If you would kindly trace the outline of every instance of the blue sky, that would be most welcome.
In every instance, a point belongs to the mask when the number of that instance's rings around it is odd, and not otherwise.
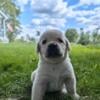
[[[20,6],[21,12],[21,13],[18,19],[19,19],[24,30],[24,32],[32,34],[31,33],[38,30],[42,31],[46,31],[44,30],[54,28],[64,31],[66,31],[67,28],[75,28],[79,30],[80,28],[84,28],[86,31],[90,31],[96,28],[100,27],[100,0],[16,0],[14,1],[19,8]]]

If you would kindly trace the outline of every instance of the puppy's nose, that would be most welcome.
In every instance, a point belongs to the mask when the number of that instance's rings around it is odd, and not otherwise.
[[[53,50],[53,49],[57,48],[57,44],[52,44],[54,43],[50,44],[49,43],[48,48],[49,48]]]
[[[57,45],[58,44],[54,44],[52,43],[48,45],[47,54],[46,56],[49,57],[56,57],[61,56],[59,49]]]

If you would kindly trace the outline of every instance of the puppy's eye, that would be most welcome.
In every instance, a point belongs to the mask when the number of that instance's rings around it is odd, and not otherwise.
[[[60,38],[56,39],[59,41],[57,42],[63,43],[63,40]]]
[[[42,41],[42,44],[46,44],[47,40],[46,39]]]

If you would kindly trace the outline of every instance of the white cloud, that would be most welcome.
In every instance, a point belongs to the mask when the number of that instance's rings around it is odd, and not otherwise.
[[[66,23],[69,21],[67,20],[72,18],[79,24],[84,25],[88,28],[86,29],[90,29],[90,30],[95,28],[99,26],[100,26],[100,7],[98,6],[97,6],[91,10],[84,10],[86,9],[80,10],[79,7],[82,7],[86,5],[86,6],[90,7],[92,5],[100,5],[100,0],[80,0],[78,4],[74,5],[71,6],[67,4],[67,0],[65,3],[63,0],[16,0],[23,10],[24,10],[25,5],[30,4],[31,8],[33,11],[33,16],[32,23],[34,27],[34,29],[38,30],[43,31],[46,29],[55,28],[59,29],[63,29],[66,28]],[[30,33],[29,30],[33,31],[28,27],[26,27],[25,32]]]
[[[90,16],[88,17],[87,18],[81,10],[83,16],[81,16],[75,19],[77,19],[77,20],[82,22],[84,24],[91,25],[95,25],[100,26],[100,7],[95,8],[94,10],[90,11],[85,11],[87,16]]]
[[[66,18],[67,8],[67,2],[65,2],[62,0],[54,0],[56,1],[52,0],[32,0],[31,2],[31,6],[33,10],[33,12],[35,12],[34,16],[33,17],[32,21],[33,25],[37,25],[37,27],[44,27],[44,29],[53,27],[55,28],[59,27],[57,28],[63,28],[65,27],[65,23],[67,22]],[[36,17],[35,19],[34,17],[35,15]]]
[[[43,13],[48,14],[55,14],[53,13],[58,14],[60,14],[58,13],[63,14],[67,11],[66,5],[67,7],[67,3],[62,0],[31,0],[31,5],[33,9],[36,13],[38,13],[45,14]]]
[[[16,3],[20,8],[22,12],[25,10],[25,5],[27,5],[30,0],[15,0]]]
[[[50,25],[54,27],[64,27],[66,22],[67,21],[63,18],[51,18],[47,17],[43,19],[41,18],[33,18],[32,22],[34,26],[35,25],[40,26],[38,25],[43,26],[49,26],[47,25],[51,26]]]
[[[86,24],[92,21],[90,20],[92,19],[88,19],[84,17],[79,17],[76,19],[79,23],[84,24]]]
[[[99,27],[96,25],[91,24],[87,26],[86,25],[85,31],[89,31],[90,33],[94,31],[92,30],[94,30]]]
[[[20,36],[26,36],[28,34],[31,36],[35,36],[36,30],[32,28],[28,25],[21,25],[21,32]]]
[[[92,5],[90,4],[95,5],[100,5],[100,0],[80,0],[80,1],[81,4]]]
[[[89,2],[87,1],[89,0],[84,0],[84,2],[83,4],[82,4],[80,3],[76,5],[68,7],[70,8],[69,11],[68,17],[70,18],[74,18],[77,22],[79,25],[84,25],[86,29],[86,30],[91,31],[95,29],[96,28],[100,27],[100,6],[97,6],[91,9],[92,10],[88,10],[82,9],[84,10],[81,9],[80,11],[79,7],[83,7],[85,5],[82,5],[86,3],[85,2],[85,1]],[[92,0],[91,1],[92,3]]]
[[[41,24],[41,20],[39,18],[35,18],[33,19],[32,20],[32,24],[39,25]]]
[[[68,12],[67,17],[74,18],[86,16],[91,16],[95,15],[95,11],[91,10],[75,10],[70,8]]]

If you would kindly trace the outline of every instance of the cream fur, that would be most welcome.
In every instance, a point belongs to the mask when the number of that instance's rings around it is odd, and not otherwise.
[[[76,91],[76,80],[72,64],[71,63],[70,59],[68,55],[68,52],[65,53],[67,53],[64,59],[62,61],[60,58],[59,62],[56,63],[47,61],[45,59],[41,54],[45,52],[41,52],[40,55],[37,69],[36,70],[32,72],[31,79],[31,80],[33,84],[32,89],[31,100],[43,100],[43,95],[44,97],[45,92],[54,91],[62,91],[66,92],[75,100],[79,100],[79,96]],[[53,32],[57,33],[59,31],[54,30],[50,30],[45,33],[47,34],[51,32]],[[52,34],[55,40],[55,37],[57,34]],[[40,40],[43,39],[42,35],[40,39]],[[58,35],[58,37],[62,37],[59,34]],[[50,42],[53,40],[50,38],[48,38],[52,40],[48,42]],[[64,38],[62,39],[65,39],[65,37],[63,36]],[[42,46],[41,43],[40,45]],[[64,46],[63,44],[62,46]],[[66,49],[62,49],[64,50]],[[62,51],[64,52],[66,51]],[[45,55],[44,53],[43,55]]]

